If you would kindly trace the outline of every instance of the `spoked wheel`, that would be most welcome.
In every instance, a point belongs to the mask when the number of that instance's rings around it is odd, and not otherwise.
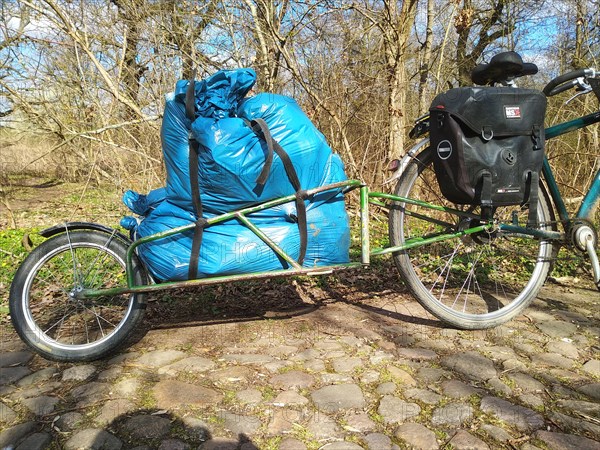
[[[12,322],[20,337],[32,348],[46,358],[58,361],[85,361],[97,359],[112,353],[125,342],[143,316],[146,304],[142,295],[126,294],[93,298],[83,298],[79,293],[84,289],[103,289],[126,285],[126,272],[125,267],[127,244],[116,236],[96,231],[74,231],[58,235],[44,242],[29,255],[17,271],[10,290],[10,310]],[[134,259],[134,278],[137,285],[147,284],[147,276],[138,261]]]
[[[493,327],[508,321],[523,311],[535,297],[549,273],[554,246],[550,242],[523,235],[496,230],[438,242],[394,254],[394,260],[409,289],[423,307],[442,321],[462,329],[483,329]],[[471,208],[472,216],[464,218],[448,213],[397,202],[391,209],[389,219],[391,245],[397,246],[415,238],[439,235],[468,229],[478,225],[479,208],[452,204],[442,196],[433,170],[432,155],[428,147],[412,161],[399,179],[396,189],[396,195],[467,211]],[[521,224],[526,223],[528,210],[517,206],[496,207],[493,219],[510,224],[516,219]],[[544,197],[540,192],[538,207],[538,221],[542,229],[551,229],[551,215]]]

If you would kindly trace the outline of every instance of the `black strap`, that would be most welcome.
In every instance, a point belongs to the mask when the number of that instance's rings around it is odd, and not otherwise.
[[[480,202],[481,200],[481,220],[485,222],[490,221],[493,216],[492,199],[491,201],[492,189],[492,176],[490,172],[485,171],[482,174],[481,184],[482,182]]]
[[[199,258],[203,235],[203,231],[207,224],[207,220],[203,216],[203,209],[200,195],[199,184],[198,154],[199,148],[199,144],[190,133],[189,144],[189,158],[191,194],[196,218],[189,265],[188,275],[188,279],[193,279],[198,277],[198,270]]]
[[[195,76],[197,70],[193,69],[186,92],[185,101],[185,109],[187,118],[193,122],[195,119]]]
[[[189,162],[190,180],[191,196],[194,208],[196,219],[193,238],[188,273],[188,279],[192,279],[197,278],[200,251],[204,229],[208,221],[203,218],[203,209],[200,195],[199,184],[199,175],[198,160],[199,144],[193,135],[190,130],[188,138],[189,144]],[[189,81],[185,99],[186,116],[192,123],[195,119],[195,70],[192,70],[192,77]]]
[[[490,172],[484,171],[481,176],[482,177],[481,200],[481,206],[492,206],[492,176]]]
[[[536,171],[530,171],[528,178],[528,188],[529,192],[527,198],[528,196],[529,211],[528,215],[527,228],[536,228],[538,225],[538,219],[537,214],[538,210],[539,190],[539,173]]]
[[[290,158],[286,151],[282,148],[278,142],[273,139],[265,121],[259,118],[251,121],[249,124],[253,131],[266,142],[268,151],[264,166],[255,183],[264,185],[271,169],[273,158],[273,152],[279,156],[283,164],[284,169],[293,188],[296,192],[296,197],[295,202],[297,213],[297,221],[300,237],[300,250],[298,259],[298,263],[302,264],[306,255],[308,234],[307,231],[307,219],[306,206],[304,202],[308,197],[306,191],[302,190],[300,181],[296,171]]]
[[[246,121],[252,130],[258,135],[260,132],[264,141],[266,142],[268,151],[263,168],[256,180],[256,184],[263,186],[265,185],[272,166],[275,141],[273,139],[266,123],[263,119],[259,118],[251,121],[250,122]]]
[[[542,137],[542,129],[539,125],[534,125],[531,135],[533,144],[533,149],[534,151],[543,149],[543,145],[544,143]]]

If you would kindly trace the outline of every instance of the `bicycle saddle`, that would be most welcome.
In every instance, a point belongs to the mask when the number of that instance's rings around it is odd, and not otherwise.
[[[500,53],[491,58],[489,64],[479,64],[471,71],[471,79],[477,85],[486,85],[496,83],[501,83],[506,82],[512,79],[526,75],[532,75],[538,73],[538,67],[532,63],[524,63],[521,57],[518,53],[511,51]]]

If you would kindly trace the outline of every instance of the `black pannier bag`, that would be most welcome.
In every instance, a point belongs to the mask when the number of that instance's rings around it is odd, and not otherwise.
[[[544,119],[546,107],[546,97],[540,91],[507,87],[465,87],[452,89],[439,95],[433,100],[430,110],[430,143],[433,153],[435,171],[442,194],[453,203],[486,206],[517,205],[531,203],[528,225],[536,224],[539,175],[543,163],[544,149]]]

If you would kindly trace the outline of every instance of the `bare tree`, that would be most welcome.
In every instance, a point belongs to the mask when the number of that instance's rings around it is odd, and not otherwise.
[[[198,48],[202,36],[216,19],[216,13],[218,8],[222,7],[221,0],[211,0],[204,2],[165,0],[157,6],[155,20],[161,32],[157,33],[156,48],[162,48],[167,54],[176,55],[181,59],[181,78],[190,80],[193,68],[200,68],[206,71],[219,69],[219,62],[212,59]]]
[[[435,0],[427,0],[427,4],[425,38],[422,47],[422,51],[420,56],[419,79],[418,95],[419,101],[419,111],[426,111],[429,101],[427,94],[427,84],[432,61],[433,31],[433,25],[435,18]]]
[[[139,60],[140,53],[138,49],[142,35],[144,24],[150,13],[146,0],[109,0],[118,8],[118,17],[124,28],[124,38],[122,48],[122,54],[120,63],[121,81],[122,90],[131,101],[124,104],[123,120],[131,120],[136,118],[138,112],[130,103],[137,105],[141,78],[149,68]]]
[[[290,4],[289,0],[242,0],[250,12],[252,27],[252,32],[254,40],[254,46],[256,53],[255,65],[260,76],[259,86],[268,91],[275,91],[278,82],[282,56],[294,30],[300,23],[291,23],[286,31],[284,23]]]
[[[404,146],[405,137],[406,119],[404,114],[406,102],[407,83],[406,64],[408,59],[407,50],[415,19],[417,0],[403,0],[398,7],[398,2],[385,0],[382,8],[353,6],[380,30],[383,47],[388,86],[388,110],[389,114],[387,160],[392,160],[400,154]]]
[[[549,5],[557,11],[551,18],[537,15],[543,0],[426,0],[375,1],[371,0],[209,0],[203,3],[192,0],[13,0],[0,3],[0,127],[19,122],[22,130],[43,135],[46,148],[37,150],[35,159],[54,158],[64,177],[79,178],[91,173],[104,177],[144,175],[157,183],[161,182],[161,150],[158,136],[164,93],[171,91],[178,78],[188,78],[194,65],[203,77],[221,68],[254,67],[259,77],[257,89],[294,96],[344,158],[348,174],[371,183],[384,179],[386,162],[402,153],[405,144],[408,121],[427,108],[433,95],[449,85],[468,84],[471,67],[497,49],[520,49],[533,44],[526,25],[541,22],[560,33],[551,44],[553,56],[543,63],[553,70],[592,65],[598,61],[600,44],[597,0],[569,0]],[[584,141],[568,144],[574,149],[581,149]],[[556,111],[557,117],[567,117],[564,108]],[[577,21],[570,19],[570,12],[577,12]]]
[[[461,86],[471,85],[470,72],[490,44],[504,36],[509,35],[513,30],[514,24],[504,19],[508,0],[495,0],[490,4],[477,9],[474,0],[463,0],[462,8],[455,19],[455,26],[458,37],[456,51],[456,61],[458,72],[458,81]]]
[[[10,9],[8,4],[2,4],[0,12],[3,20],[0,23],[0,118],[9,116],[15,112],[16,105],[11,100],[11,96],[10,92],[2,81],[15,74],[16,56],[10,48],[23,40],[24,31],[29,22],[29,7],[22,5],[13,5],[14,9]]]

